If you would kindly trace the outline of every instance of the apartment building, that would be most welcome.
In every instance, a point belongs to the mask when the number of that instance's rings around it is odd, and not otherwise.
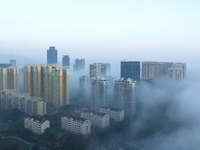
[[[109,115],[107,114],[100,113],[86,110],[82,110],[84,111],[81,111],[81,118],[87,119],[91,121],[91,125],[97,126],[101,128],[104,128],[109,126]]]
[[[108,114],[109,114],[110,119],[113,119],[115,121],[123,121],[124,119],[124,110],[115,108],[106,107],[102,107],[99,109],[99,113]]]
[[[47,120],[43,118],[41,118],[37,116],[28,116],[30,117],[25,117],[24,120],[24,127],[32,131],[37,134],[41,134],[45,132],[45,129],[50,128],[50,124],[49,120]]]
[[[19,92],[19,68],[13,67],[10,67],[6,68],[0,68],[0,90],[9,89],[13,89]]]
[[[75,134],[80,134],[86,136],[90,134],[91,130],[91,124],[90,120],[76,117],[72,116],[65,116],[61,117],[61,128]]]
[[[69,69],[62,67],[61,67],[54,65],[47,65],[49,66],[41,65],[28,65],[23,68],[24,73],[24,89],[25,93],[29,93],[31,96],[38,97],[43,97],[45,102],[49,105],[56,107],[69,104]]]
[[[44,99],[39,97],[33,97],[26,93],[19,93],[15,91],[17,90],[7,89],[5,90],[1,90],[0,93],[0,105],[1,109],[11,109],[15,108],[23,112],[30,113],[37,115],[42,115],[46,114],[46,102],[44,102]]]

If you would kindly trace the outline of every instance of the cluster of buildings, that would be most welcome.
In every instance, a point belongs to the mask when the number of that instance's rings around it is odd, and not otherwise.
[[[15,108],[21,111],[26,113],[30,113],[36,115],[42,115],[46,114],[46,101],[45,103],[44,98],[37,97],[33,97],[26,93],[19,93],[15,90],[11,89],[7,89],[5,90],[1,90],[0,93],[0,108],[3,109],[13,109]]]
[[[123,121],[124,119],[124,110],[117,109],[113,109],[108,107],[101,107],[98,112],[91,111],[87,110],[82,110],[80,114],[80,117],[72,116],[62,116],[61,119],[61,128],[67,131],[75,134],[79,134],[85,136],[89,136],[91,132],[91,127],[93,126],[98,127],[103,129],[109,126],[110,119],[112,119],[116,122]],[[50,128],[50,124],[49,120],[33,115],[29,115],[29,116],[24,118],[24,127],[32,131],[37,134],[41,134],[44,133],[45,129]]]
[[[63,116],[61,119],[61,127],[69,132],[85,135],[90,134],[92,125],[102,128],[109,126],[109,120],[120,121],[124,119],[124,116],[129,117],[135,115],[136,111],[136,94],[137,84],[142,81],[154,81],[164,76],[168,76],[171,80],[180,80],[186,78],[186,64],[182,63],[164,62],[158,62],[148,61],[144,62],[136,61],[121,61],[120,72],[120,78],[114,80],[109,74],[111,67],[110,63],[95,63],[89,65],[89,69],[88,76],[80,76],[79,81],[79,86],[80,100],[89,102],[88,108],[92,111],[84,110],[82,111],[79,118],[72,116]],[[47,106],[56,107],[70,104],[70,59],[69,55],[63,55],[62,60],[62,66],[58,66],[57,51],[54,47],[50,47],[47,51],[47,65],[25,65],[22,69],[16,68],[16,60],[10,60],[10,64],[0,64],[0,105],[1,109],[9,109],[16,108],[24,112],[31,113],[37,115],[44,115],[47,111]],[[49,123],[40,118],[35,117],[31,118],[25,118],[25,128],[31,129],[34,132],[39,134],[43,133],[45,128],[46,127],[50,127]],[[76,72],[85,70],[85,59],[77,59],[74,60],[73,71]],[[42,125],[45,122],[45,127],[41,127]],[[38,130],[36,132],[36,125]]]

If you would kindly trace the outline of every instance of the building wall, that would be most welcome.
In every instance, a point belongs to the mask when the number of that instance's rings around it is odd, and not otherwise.
[[[120,109],[115,109],[107,107],[101,107],[99,110],[99,112],[105,114],[109,114],[109,117],[116,121],[120,121],[124,120],[124,110]]]

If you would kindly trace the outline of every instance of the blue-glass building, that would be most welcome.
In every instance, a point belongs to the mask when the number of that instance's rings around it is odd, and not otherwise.
[[[140,79],[140,62],[138,61],[122,61],[121,64],[121,78],[125,79],[126,81],[129,77],[130,78],[133,80],[139,81]]]
[[[57,49],[56,51],[55,47],[49,47],[49,49],[47,51],[47,64],[57,64]]]
[[[70,59],[68,55],[63,55],[62,62],[62,66],[65,67],[70,68]]]

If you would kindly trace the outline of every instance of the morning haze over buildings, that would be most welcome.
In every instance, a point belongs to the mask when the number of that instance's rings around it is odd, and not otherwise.
[[[0,39],[0,149],[61,150],[173,150],[179,149],[183,150],[200,149],[200,116],[200,93],[200,57],[199,52],[200,44],[200,23],[199,19],[200,13],[200,1],[159,1],[155,0],[149,1],[104,1],[100,0],[92,1],[58,1],[54,0],[32,1],[14,1],[8,0],[0,2],[1,17],[0,22]]]

